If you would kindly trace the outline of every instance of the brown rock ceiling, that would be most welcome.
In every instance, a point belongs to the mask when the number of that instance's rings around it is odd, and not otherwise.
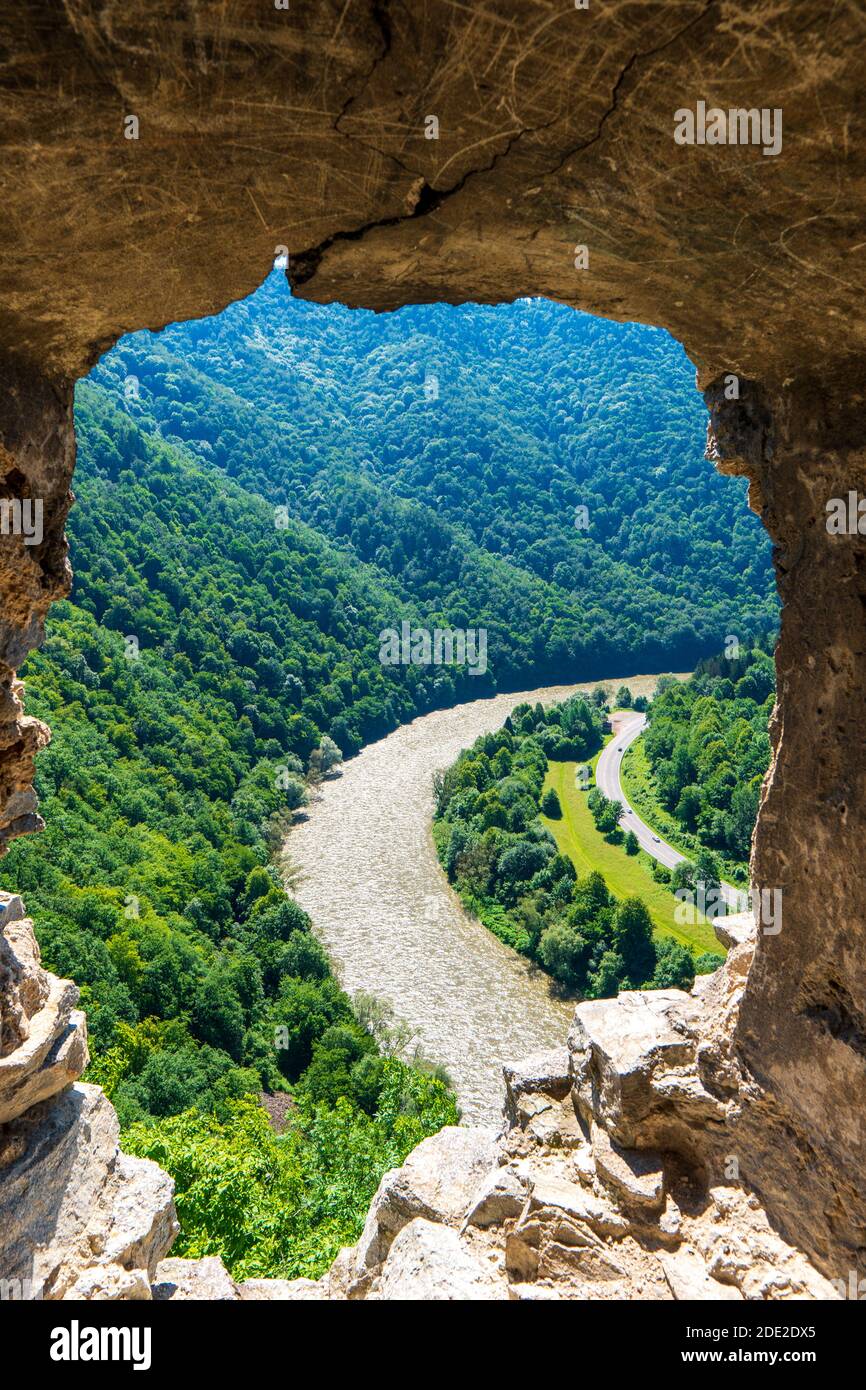
[[[752,499],[773,538],[784,606],[775,728],[776,762],[765,791],[752,868],[758,885],[784,888],[783,931],[760,937],[740,1026],[739,1048],[754,1080],[754,1103],[740,1125],[741,1161],[782,1227],[834,1273],[866,1246],[866,1198],[859,1191],[866,1153],[866,957],[863,928],[865,539],[825,533],[824,501],[866,484],[861,421],[864,391],[864,73],[866,13],[856,0],[714,0],[702,3],[542,0],[473,5],[451,0],[325,0],[279,10],[267,1],[67,0],[58,8],[23,0],[0,17],[0,192],[5,226],[0,274],[0,493],[44,498],[46,536],[39,547],[0,538],[0,840],[33,828],[32,757],[45,732],[22,716],[12,674],[38,637],[47,606],[67,584],[63,529],[74,456],[71,385],[122,332],[215,312],[260,283],[279,244],[290,248],[290,279],[306,298],[386,309],[421,300],[504,300],[539,293],[598,314],[664,325],[687,346],[712,412],[715,462],[752,478]],[[751,147],[675,145],[673,111],[696,104],[783,109],[783,150],[776,158]],[[725,401],[719,383],[727,371],[742,378],[741,400]],[[440,139],[424,139],[425,116],[439,117]],[[139,117],[139,140],[124,139],[125,116]],[[577,244],[589,247],[589,269],[573,268]]]

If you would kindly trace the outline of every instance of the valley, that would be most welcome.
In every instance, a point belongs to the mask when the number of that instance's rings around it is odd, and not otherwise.
[[[446,1067],[455,1087],[465,1122],[497,1124],[502,1105],[502,1063],[560,1044],[568,1031],[574,1001],[558,995],[550,978],[498,939],[466,911],[441,870],[431,833],[434,771],[445,769],[478,735],[498,729],[511,709],[525,701],[549,705],[596,686],[592,684],[554,686],[469,702],[413,720],[346,763],[340,776],[324,782],[309,814],[289,835],[290,855],[300,874],[295,896],[310,915],[346,991],[367,990],[386,997],[415,1032],[425,1051]],[[634,695],[652,695],[658,677],[639,675],[626,679]]]

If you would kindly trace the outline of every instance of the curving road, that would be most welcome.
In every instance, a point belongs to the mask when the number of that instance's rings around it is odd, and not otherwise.
[[[623,829],[634,833],[642,849],[670,869],[687,858],[663,840],[649,826],[640,819],[623,792],[620,775],[623,757],[627,749],[643,731],[647,721],[644,714],[637,713],[624,718],[618,723],[617,732],[600,754],[596,768],[596,784],[607,798],[620,801],[624,809],[620,824]],[[736,912],[742,911],[742,891],[722,881],[721,888],[725,903]]]

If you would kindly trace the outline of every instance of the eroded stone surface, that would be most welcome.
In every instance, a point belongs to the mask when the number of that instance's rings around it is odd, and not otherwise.
[[[359,1272],[382,1263],[398,1231],[410,1221],[420,1216],[441,1223],[458,1224],[464,1216],[481,1179],[498,1161],[493,1132],[483,1127],[469,1128],[449,1126],[421,1142],[411,1153],[403,1166],[384,1175],[372,1204],[358,1247],[357,1258]]]
[[[571,1043],[571,1081],[586,1123],[573,1147],[527,1140],[527,1119],[512,1095],[492,1162],[470,1197],[463,1220],[455,1225],[452,1217],[407,1222],[385,1252],[368,1243],[362,1278],[355,1249],[341,1252],[325,1283],[331,1298],[501,1297],[503,1288],[511,1299],[836,1299],[838,1290],[782,1232],[745,1175],[731,1168],[744,1096],[736,1088],[749,1085],[733,1056],[734,1014],[742,997],[742,959],[733,959],[709,979],[700,979],[694,993],[635,994],[579,1006]],[[413,1154],[404,1169],[388,1175],[387,1190],[399,1191],[417,1180],[418,1164]],[[716,1108],[710,1123],[694,1126],[696,1098],[708,1097]],[[632,1135],[636,1148],[619,1146],[608,1127],[610,1122]],[[539,1085],[540,1071],[532,1062],[517,1070]],[[663,1152],[647,1143],[663,1134],[671,1146]],[[541,1091],[524,1090],[518,1098],[544,1099]],[[479,1280],[488,1282],[491,1293],[472,1293]]]
[[[240,1299],[248,1301],[326,1301],[329,1295],[328,1284],[325,1280],[314,1281],[306,1278],[299,1278],[292,1280],[266,1279],[250,1279],[239,1286]]]
[[[241,1292],[219,1257],[205,1257],[197,1260],[171,1257],[162,1260],[156,1268],[151,1297],[156,1301],[240,1301]]]
[[[167,1251],[178,1230],[173,1204],[173,1182],[154,1162],[121,1154],[118,1147],[118,1123],[114,1109],[99,1088],[78,1083],[0,1128],[0,1265],[6,1278],[25,1281],[45,1298],[88,1296],[75,1290],[94,1289],[100,1277],[116,1283],[116,1268],[143,1274],[129,1285],[133,1296],[149,1297],[149,1284],[157,1263]]]
[[[375,1301],[411,1300],[416,1301],[503,1301],[508,1295],[504,1277],[491,1265],[485,1266],[471,1254],[451,1228],[417,1218],[406,1225],[395,1238],[370,1298]]]
[[[59,979],[42,969],[32,922],[23,916],[22,899],[3,894],[1,901],[6,921],[0,929],[0,1128],[23,1113],[30,1107],[57,1093],[80,1076],[88,1060],[84,1014],[75,1008],[80,993],[72,981]]]

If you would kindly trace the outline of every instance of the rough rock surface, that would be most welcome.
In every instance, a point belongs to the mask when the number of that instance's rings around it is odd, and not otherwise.
[[[77,1083],[0,1128],[0,1265],[5,1277],[33,1290],[32,1295],[49,1299],[105,1296],[102,1280],[117,1293],[125,1273],[130,1275],[122,1296],[148,1297],[150,1279],[177,1232],[171,1179],[153,1162],[119,1153],[117,1116],[100,1088]]]
[[[385,1176],[372,1208],[378,1228],[399,1222],[400,1230],[388,1244],[369,1241],[369,1227],[357,1248],[342,1251],[314,1296],[375,1300],[582,1299],[836,1299],[840,1293],[793,1244],[786,1239],[733,1159],[743,1095],[739,1092],[742,1077],[732,1051],[731,1013],[739,1004],[750,945],[739,947],[716,976],[702,978],[691,996],[674,990],[579,1005],[572,1034],[565,1095],[560,1054],[504,1069],[509,1090],[504,1126],[487,1169],[473,1192],[463,1180],[449,1183],[450,1201],[438,1220],[404,1217],[427,1203],[438,1160],[435,1140],[424,1141],[400,1170]],[[571,1112],[576,1140],[565,1144],[535,1131],[537,1116],[559,1109]],[[632,1148],[622,1146],[613,1135],[627,1135]],[[714,1112],[694,1118],[712,1103]]]
[[[33,1105],[49,1097],[80,1076],[88,1060],[84,1014],[74,1008],[80,992],[71,981],[59,979],[43,970],[31,920],[25,918],[21,897],[0,893],[0,1128]]]
[[[370,1268],[383,1262],[394,1239],[407,1223],[417,1218],[457,1225],[465,1215],[470,1199],[477,1189],[480,1179],[494,1166],[496,1159],[495,1134],[489,1129],[448,1126],[418,1144],[402,1167],[385,1173],[373,1200],[357,1250],[357,1272],[359,1277]]]
[[[326,1280],[314,1281],[307,1279],[284,1280],[274,1279],[252,1279],[239,1284],[232,1278],[221,1259],[212,1256],[199,1259],[176,1258],[170,1257],[161,1261],[156,1269],[151,1295],[155,1301],[320,1301],[328,1298],[328,1285]]]
[[[117,1119],[112,1106],[98,1087],[74,1084],[88,1062],[85,1016],[75,1008],[79,991],[71,981],[58,979],[42,968],[33,929],[19,896],[0,895],[0,1275],[13,1298],[150,1298],[150,1280],[157,1260],[167,1251],[177,1231],[170,1178],[154,1163],[119,1153]]]
[[[663,324],[687,346],[711,413],[707,452],[721,470],[749,477],[751,502],[771,534],[783,607],[771,770],[765,784],[751,867],[756,887],[784,893],[783,930],[759,933],[742,1004],[726,1018],[737,1034],[716,1045],[725,1085],[708,1086],[711,1059],[673,1063],[676,1043],[616,1084],[602,1017],[590,1060],[623,1143],[642,1121],[626,1113],[632,1084],[658,1137],[680,1142],[685,1128],[725,1129],[736,1109],[737,1161],[772,1216],[829,1273],[863,1264],[866,1223],[866,953],[863,949],[866,640],[866,536],[827,534],[825,501],[866,490],[862,220],[866,167],[862,123],[864,36],[860,7],[813,0],[675,0],[650,6],[595,0],[586,11],[529,0],[487,9],[432,0],[406,7],[379,0],[274,9],[255,0],[180,10],[168,0],[69,0],[45,23],[43,5],[27,0],[0,16],[0,188],[7,227],[0,273],[0,497],[42,500],[44,536],[38,545],[0,535],[0,845],[40,824],[32,789],[34,756],[49,732],[24,712],[15,670],[40,637],[47,607],[70,583],[64,536],[74,458],[73,381],[123,332],[214,312],[256,287],[280,246],[288,250],[291,283],[307,298],[387,309],[427,299],[500,301],[538,293],[612,318]],[[702,100],[719,107],[777,107],[783,114],[783,150],[769,158],[757,147],[674,144],[674,109]],[[582,1155],[572,1122],[554,1096],[534,1120],[537,1131]],[[639,1006],[628,1026],[643,1028],[655,1006]],[[675,1006],[658,1022],[666,1035],[680,1020]],[[424,138],[428,114],[439,119],[439,139]],[[588,247],[588,269],[575,268],[575,246]],[[137,140],[124,137],[127,116],[138,120]],[[665,1105],[679,1116],[665,1131]]]
[[[375,1290],[368,1295],[371,1300],[458,1301],[482,1301],[505,1300],[508,1296],[507,1284],[495,1258],[489,1255],[487,1265],[473,1256],[452,1229],[417,1218],[406,1225],[394,1240]]]
[[[155,1301],[239,1301],[240,1295],[238,1287],[218,1257],[206,1257],[197,1260],[171,1257],[161,1261],[157,1267],[151,1295]]]

